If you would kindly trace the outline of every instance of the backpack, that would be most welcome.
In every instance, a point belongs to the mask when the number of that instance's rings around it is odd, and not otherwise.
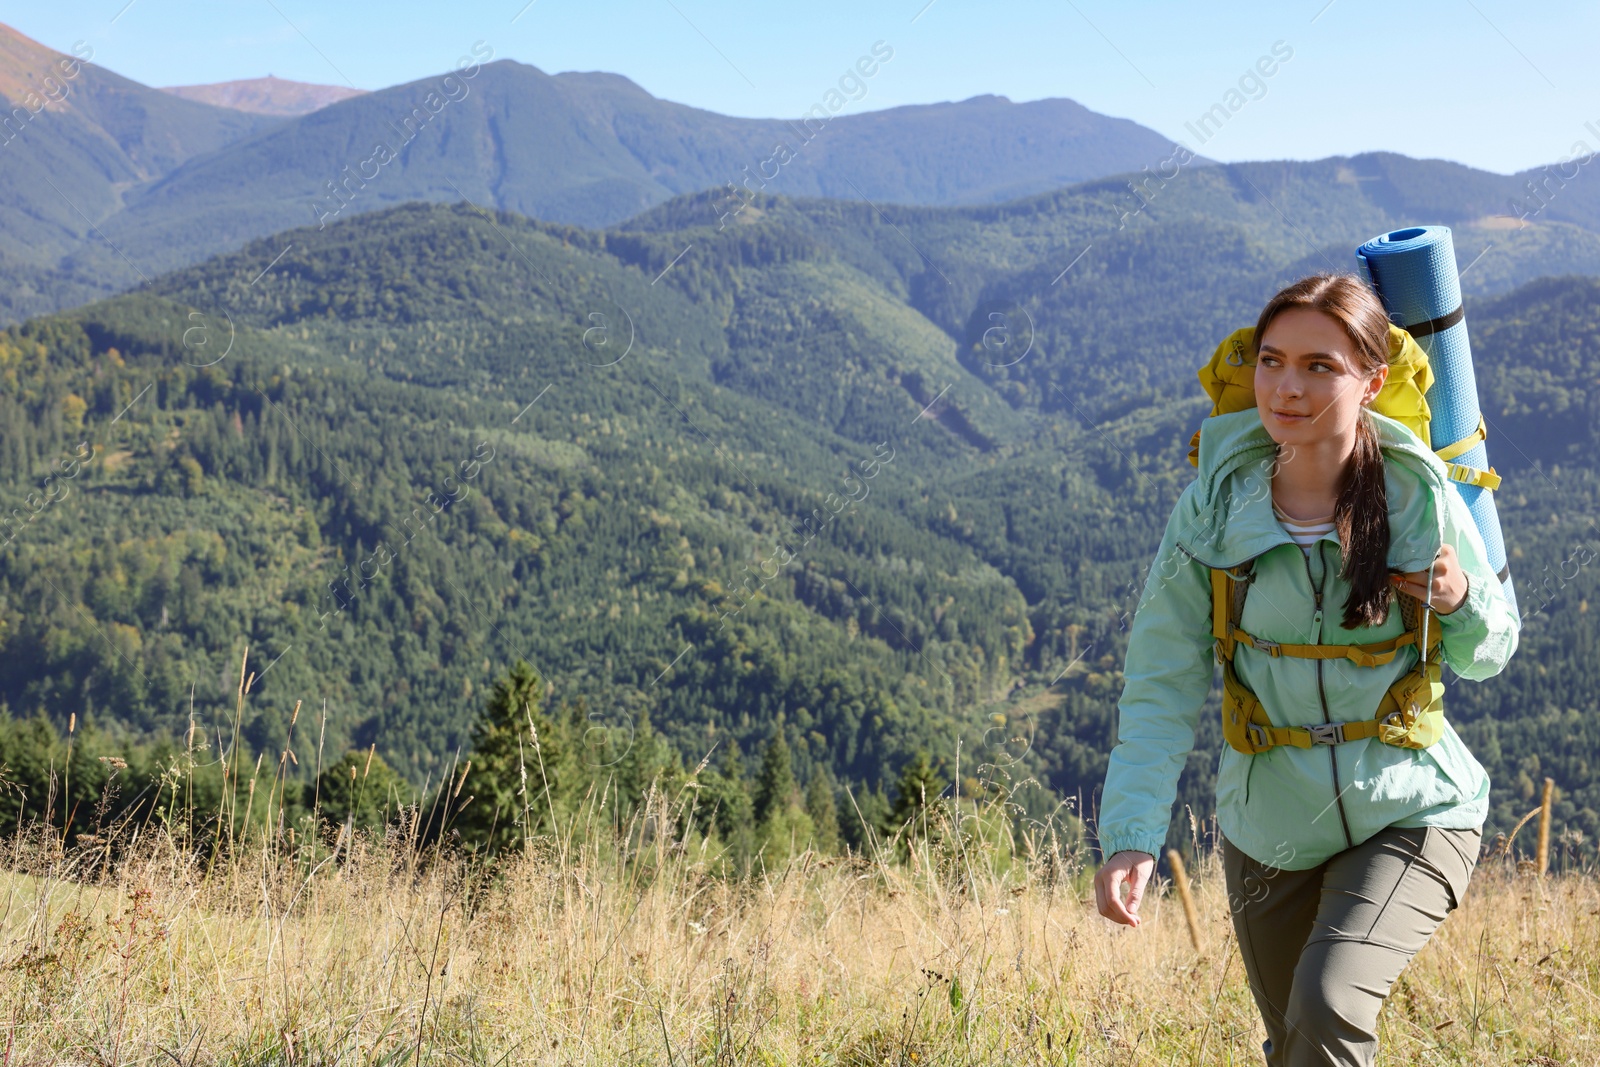
[[[1251,755],[1285,743],[1303,748],[1376,737],[1387,744],[1410,748],[1426,748],[1443,736],[1443,685],[1437,652],[1444,636],[1437,613],[1409,592],[1395,591],[1407,629],[1396,637],[1364,644],[1287,644],[1256,637],[1239,627],[1244,601],[1254,575],[1251,563],[1236,567],[1210,569],[1216,658],[1223,667],[1222,727],[1225,740],[1236,750]],[[1274,726],[1257,696],[1236,677],[1233,661],[1234,649],[1240,642],[1275,656],[1349,660],[1367,668],[1387,664],[1408,644],[1423,650],[1418,663],[1386,691],[1372,719],[1285,727]]]
[[[1425,444],[1429,442],[1430,409],[1424,396],[1434,381],[1427,354],[1406,329],[1391,323],[1389,327],[1389,374],[1371,406],[1375,410],[1405,425]],[[1201,384],[1213,401],[1212,416],[1257,407],[1252,385],[1255,361],[1254,326],[1238,328],[1219,344],[1209,362],[1197,371]],[[1494,469],[1480,470],[1453,461],[1486,437],[1486,427],[1481,413],[1477,428],[1462,439],[1434,452],[1446,464],[1450,479],[1494,491],[1502,480]],[[1188,459],[1197,468],[1200,434],[1198,428],[1191,438]]]
[[[1363,644],[1287,644],[1256,637],[1238,626],[1253,574],[1253,560],[1234,568],[1210,568],[1216,658],[1223,668],[1222,726],[1225,740],[1236,750],[1251,755],[1285,744],[1303,748],[1376,737],[1384,743],[1409,748],[1428,748],[1444,734],[1443,687],[1437,650],[1444,637],[1438,614],[1411,593],[1396,591],[1406,631],[1390,639]],[[1234,648],[1241,643],[1275,656],[1349,660],[1367,668],[1387,664],[1404,646],[1415,645],[1420,651],[1418,663],[1387,690],[1372,719],[1285,727],[1274,726],[1257,696],[1237,678],[1233,663]],[[1390,324],[1390,373],[1371,407],[1407,426],[1422,442],[1428,442],[1430,412],[1424,396],[1434,380],[1426,354],[1406,329]],[[1213,403],[1212,416],[1253,408],[1254,327],[1244,327],[1227,336],[1198,375]],[[1501,480],[1492,468],[1484,472],[1452,461],[1485,436],[1481,415],[1476,431],[1434,453],[1447,464],[1451,479],[1493,490]],[[1190,441],[1189,460],[1198,467],[1199,429]]]

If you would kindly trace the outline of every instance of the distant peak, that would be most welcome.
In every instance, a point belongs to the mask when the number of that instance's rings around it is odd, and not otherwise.
[[[58,66],[63,61],[71,64],[77,61],[26,36],[8,25],[0,24],[0,97],[14,103],[21,102],[31,94],[48,96],[44,79],[51,78],[61,82],[66,70],[76,70],[81,68]],[[92,54],[92,50],[86,50],[85,56]]]
[[[268,76],[201,85],[162,87],[161,91],[192,101],[253,113],[284,117],[300,116],[366,92],[346,87],[306,83]]]
[[[9,59],[20,52],[30,52],[45,57],[53,57],[59,54],[55,51],[6,24],[0,23],[0,49]]]
[[[602,71],[563,71],[552,76],[558,80],[603,86],[648,95],[648,91],[626,76],[618,73]]]

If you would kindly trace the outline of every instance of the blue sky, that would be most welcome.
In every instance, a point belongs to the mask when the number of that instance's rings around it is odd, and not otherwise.
[[[808,0],[802,4],[719,0],[398,0],[384,4],[313,0],[52,0],[6,11],[0,20],[61,51],[86,41],[96,63],[150,85],[188,84],[266,75],[374,89],[442,72],[481,39],[496,53],[549,71],[602,70],[624,74],[657,96],[734,116],[793,116],[809,108],[877,40],[895,49],[856,111],[998,93],[1017,101],[1066,96],[1102,113],[1132,119],[1221,160],[1311,158],[1384,149],[1506,173],[1566,158],[1579,138],[1599,150],[1600,108],[1600,67],[1589,53],[1600,36],[1600,3],[1531,4],[1497,0],[1304,0],[1196,5],[1112,0]],[[1258,83],[1246,82],[1247,104],[1203,147],[1184,127],[1225,96],[1276,43],[1293,55]]]

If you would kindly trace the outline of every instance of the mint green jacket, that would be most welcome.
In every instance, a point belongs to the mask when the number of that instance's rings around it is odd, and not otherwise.
[[[1132,622],[1119,707],[1118,740],[1110,755],[1096,827],[1103,856],[1134,849],[1158,856],[1163,846],[1180,773],[1194,745],[1199,716],[1216,676],[1208,568],[1254,560],[1255,574],[1240,623],[1248,633],[1285,643],[1361,643],[1382,640],[1405,631],[1397,602],[1383,624],[1348,630],[1340,625],[1350,584],[1341,579],[1338,533],[1324,534],[1305,555],[1273,515],[1270,488],[1276,448],[1255,408],[1208,418],[1202,425],[1196,480],[1180,495],[1166,528]],[[1450,725],[1447,675],[1445,734],[1426,750],[1390,746],[1374,738],[1304,749],[1283,745],[1252,756],[1222,745],[1216,780],[1217,826],[1230,842],[1259,862],[1290,871],[1309,868],[1391,826],[1481,827],[1488,812],[1489,777]],[[1443,621],[1442,660],[1460,678],[1477,681],[1500,673],[1516,649],[1521,624],[1488,560],[1485,545],[1460,495],[1448,482],[1445,466],[1405,425],[1373,411],[1384,461],[1391,539],[1387,565],[1403,572],[1426,570],[1444,541],[1453,545],[1468,579],[1467,599]],[[1273,724],[1284,726],[1368,719],[1374,714],[1385,690],[1418,662],[1415,646],[1405,646],[1389,664],[1366,668],[1348,661],[1280,657],[1240,644],[1235,651],[1235,673],[1260,699]]]

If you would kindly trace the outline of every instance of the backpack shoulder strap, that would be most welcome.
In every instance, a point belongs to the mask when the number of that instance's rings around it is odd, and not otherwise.
[[[1245,599],[1250,583],[1254,581],[1253,560],[1232,568],[1211,568],[1213,635],[1217,642],[1218,658],[1231,661],[1235,644],[1234,630],[1239,624]]]
[[[1420,598],[1408,592],[1396,591],[1391,595],[1398,601],[1403,622],[1407,631],[1415,634],[1415,642],[1421,658],[1434,659],[1436,651],[1443,639],[1443,629],[1436,611],[1430,608],[1425,608]],[[1424,627],[1428,630],[1424,639]]]

